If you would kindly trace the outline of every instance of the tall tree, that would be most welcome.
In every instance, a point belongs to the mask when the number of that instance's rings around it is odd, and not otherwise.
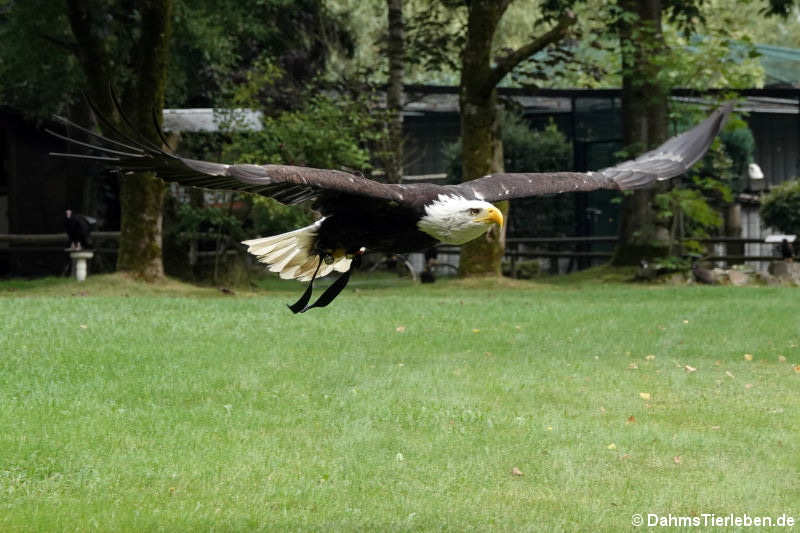
[[[501,80],[523,61],[562,39],[574,23],[575,18],[571,11],[564,9],[549,30],[534,37],[524,45],[503,55],[495,60],[492,56],[493,43],[500,21],[512,0],[472,0],[467,3],[468,13],[466,38],[461,55],[461,74],[459,94],[463,154],[462,164],[464,181],[472,180],[491,173],[503,171],[502,145],[500,135],[497,87]],[[505,238],[503,230],[492,230],[485,238],[477,239],[462,246],[460,261],[460,273],[465,276],[478,275],[500,275]],[[508,211],[508,202],[501,202],[497,205],[505,215]]]
[[[128,13],[138,37],[132,44],[130,60],[133,75],[122,96],[126,111],[134,125],[151,124],[154,116],[160,128],[168,63],[173,1],[169,0],[145,0],[139,3],[138,13]],[[137,173],[121,177],[120,193],[121,215],[121,231],[117,264],[118,270],[127,271],[148,280],[163,277],[162,246],[162,207],[165,184],[152,173]],[[112,122],[113,126],[101,124],[102,129],[126,129],[116,111],[109,91],[114,63],[119,59],[112,56],[103,34],[104,14],[91,0],[67,0],[67,7],[70,24],[77,45],[76,54],[87,79],[89,96],[102,114]],[[155,128],[141,128],[140,134],[145,135],[150,142],[160,146],[161,141]]]
[[[665,51],[662,29],[662,0],[620,0],[619,34],[622,57],[622,108],[624,145],[630,150],[638,153],[661,143],[667,138],[667,108],[668,88],[658,81],[658,59]],[[619,265],[637,264],[642,258],[663,255],[667,243],[660,244],[656,223],[656,216],[652,204],[656,189],[636,190],[624,197],[620,215],[619,239],[612,262]]]
[[[388,145],[385,167],[387,181],[391,183],[400,183],[403,172],[403,124],[402,109],[404,102],[404,39],[403,0],[387,0],[388,24],[388,32],[387,53],[389,62],[388,81],[386,101],[388,116]]]
[[[711,3],[706,0],[618,0],[616,6],[622,65],[622,110],[624,143],[631,156],[660,144],[668,137],[668,95],[675,82],[689,87],[698,81],[683,79],[675,63],[684,51],[669,49],[664,40],[662,19],[666,18],[688,35],[702,24],[708,32],[712,26],[705,19],[704,6]],[[653,201],[659,190],[655,189],[635,191],[624,197],[620,214],[619,238],[611,263],[618,265],[636,265],[642,259],[665,255],[670,244],[667,229],[658,227]],[[770,0],[761,3],[763,15],[786,15],[794,2],[787,0]],[[709,82],[706,70],[710,70],[706,64],[696,77],[706,81],[700,84],[705,88]],[[671,79],[662,73],[667,69],[676,75]],[[729,68],[731,61],[723,59],[719,64]],[[727,37],[728,28],[716,30]],[[743,6],[754,3],[744,0]],[[726,48],[730,45],[732,39],[728,38]]]

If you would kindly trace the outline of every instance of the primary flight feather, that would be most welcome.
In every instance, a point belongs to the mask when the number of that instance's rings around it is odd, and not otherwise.
[[[83,142],[55,132],[50,133],[74,144],[97,151],[102,155],[53,153],[58,156],[99,159],[124,172],[153,171],[162,179],[189,186],[250,192],[267,196],[287,205],[313,200],[313,207],[323,216],[312,225],[284,234],[244,241],[250,253],[283,278],[310,282],[335,270],[345,273],[312,306],[307,305],[311,292],[311,285],[298,302],[290,307],[295,313],[327,305],[347,283],[354,259],[367,250],[395,253],[418,251],[439,243],[462,244],[484,234],[494,224],[503,225],[503,215],[490,202],[532,196],[601,189],[628,190],[642,188],[684,173],[704,155],[723,125],[732,108],[730,103],[719,108],[700,124],[639,157],[596,172],[496,173],[457,185],[413,184],[384,184],[344,171],[285,165],[224,164],[183,158],[139,138],[114,130],[110,139],[58,117],[59,121],[86,134],[93,142]]]

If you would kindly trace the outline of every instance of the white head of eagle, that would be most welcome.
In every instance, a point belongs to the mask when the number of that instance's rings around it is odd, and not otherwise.
[[[468,200],[461,196],[449,195],[439,195],[437,200],[425,206],[425,214],[417,224],[419,229],[444,243],[459,245],[474,239],[488,231],[493,223],[502,226],[503,222],[502,213],[490,203],[482,200]]]

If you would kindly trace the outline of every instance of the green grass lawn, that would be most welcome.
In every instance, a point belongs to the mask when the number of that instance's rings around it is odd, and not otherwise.
[[[628,285],[449,282],[429,287],[358,280],[331,307],[295,317],[284,306],[299,295],[299,286],[233,296],[172,282],[144,288],[119,276],[95,276],[83,285],[61,280],[0,284],[0,531],[219,531],[284,530],[629,531],[633,513],[800,516],[800,376],[800,292],[788,288],[654,287]]]

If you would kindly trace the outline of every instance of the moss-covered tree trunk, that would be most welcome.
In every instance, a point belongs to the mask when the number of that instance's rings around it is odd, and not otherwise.
[[[404,96],[403,84],[404,78],[404,37],[403,0],[387,0],[388,26],[388,33],[387,52],[389,63],[389,70],[387,92],[388,130],[388,147],[385,168],[387,181],[391,183],[400,183],[403,173],[403,161],[404,155],[403,144],[403,119],[402,112]]]
[[[159,146],[161,142],[152,124],[154,115],[161,124],[168,59],[173,0],[142,0],[138,5],[141,26],[137,29],[138,38],[131,58],[110,58],[102,36],[102,16],[88,0],[67,0],[67,9],[73,33],[78,44],[77,55],[87,79],[89,96],[102,114],[122,130],[126,129],[115,110],[108,88],[114,83],[114,65],[126,60],[130,62],[134,76],[125,89],[122,99],[126,114],[138,129],[138,133]],[[162,206],[164,194],[164,184],[150,172],[121,176],[120,196],[121,210],[121,230],[117,268],[148,280],[163,277],[162,246]]]
[[[489,81],[492,73],[491,50],[497,25],[508,5],[507,1],[477,0],[470,3],[467,38],[463,53],[460,88],[460,112],[463,153],[462,158],[462,175],[464,182],[503,170],[503,159],[496,86]],[[460,272],[462,276],[479,275],[500,275],[502,257],[504,253],[504,230],[493,229],[484,236],[462,246],[460,257]],[[506,214],[508,210],[508,201],[497,206]]]
[[[667,139],[667,107],[668,89],[657,82],[658,67],[654,59],[665,50],[661,24],[662,9],[661,0],[619,0],[621,9],[632,16],[622,17],[619,30],[623,63],[622,113],[624,144],[635,154],[658,145]],[[664,255],[668,248],[668,240],[663,239],[658,226],[652,203],[658,188],[635,191],[624,197],[620,215],[619,240],[611,263],[618,265],[636,265],[643,259]]]
[[[523,46],[495,60],[492,56],[492,44],[500,20],[510,4],[510,0],[471,0],[468,4],[468,23],[466,40],[462,53],[460,89],[460,110],[463,153],[462,158],[463,181],[467,181],[503,170],[503,153],[500,132],[499,114],[496,88],[500,81],[521,62],[564,36],[575,20],[571,12],[566,12],[550,30]],[[500,275],[505,241],[505,227],[501,229],[494,228],[484,236],[461,246],[460,271],[461,276]],[[497,206],[507,218],[509,208],[508,202],[499,202]]]

